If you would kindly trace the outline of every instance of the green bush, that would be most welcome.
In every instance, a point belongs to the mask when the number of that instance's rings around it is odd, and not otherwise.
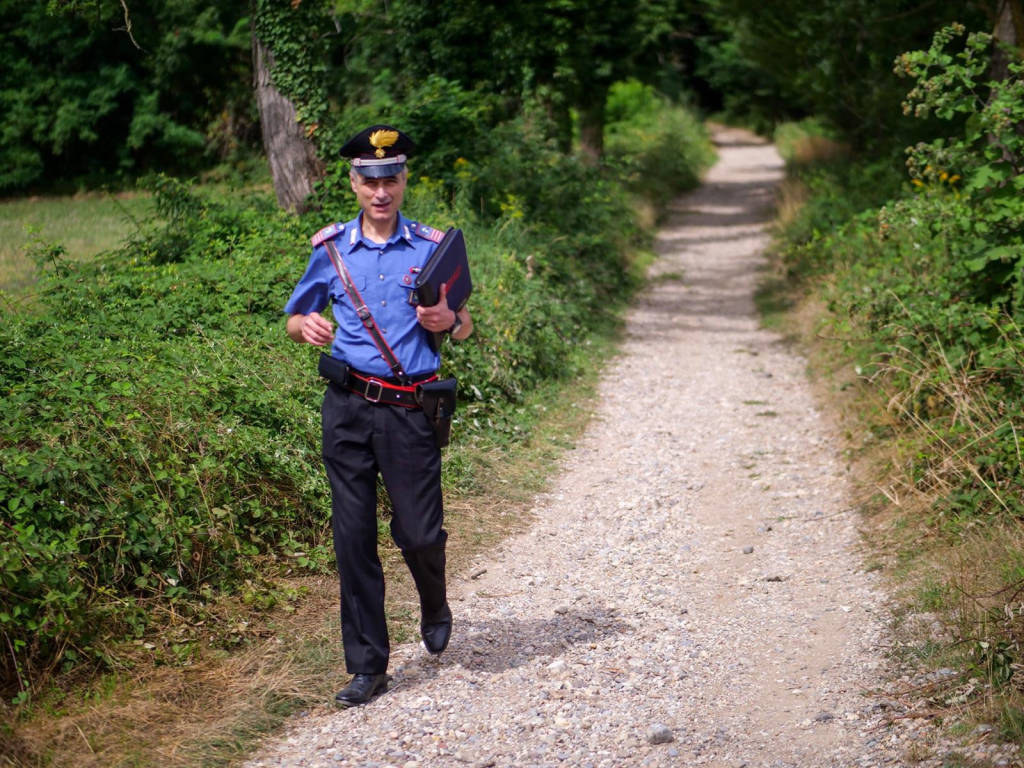
[[[1,631],[22,662],[20,670],[5,663],[5,684],[58,662],[102,656],[111,639],[143,632],[150,619],[147,607],[155,597],[174,602],[222,587],[229,591],[255,571],[258,560],[281,550],[287,543],[321,529],[323,484],[304,469],[319,452],[315,420],[303,406],[315,398],[315,387],[289,372],[302,367],[297,351],[279,343],[281,290],[301,267],[295,255],[303,242],[296,224],[264,203],[262,210],[245,202],[233,211],[192,198],[192,207],[175,212],[170,225],[153,232],[148,253],[140,243],[87,264],[58,264],[45,277],[37,300],[41,311],[10,317],[0,338],[3,408],[0,417],[0,497],[4,505]],[[181,251],[165,248],[182,226],[194,236]]]
[[[704,127],[688,110],[670,104],[650,87],[634,81],[615,84],[611,90],[607,106],[608,122],[606,129],[606,162],[615,166],[632,192],[652,203],[658,204],[699,182],[700,174],[713,162],[713,153]]]
[[[783,234],[782,253],[793,274],[818,276],[833,317],[833,335],[850,339],[851,356],[874,386],[884,387],[894,412],[923,444],[908,470],[920,487],[937,494],[936,511],[941,524],[954,527],[992,515],[1024,516],[1024,486],[1019,427],[1024,418],[1024,383],[1020,376],[1024,345],[1020,329],[1024,316],[1024,141],[1019,127],[1024,121],[1024,63],[1010,58],[1006,79],[991,80],[992,38],[955,25],[937,32],[930,50],[905,54],[896,61],[896,73],[916,80],[903,107],[907,116],[935,118],[949,126],[949,134],[907,149],[908,179],[900,180],[883,165],[859,166],[851,160],[803,171],[812,200]]]

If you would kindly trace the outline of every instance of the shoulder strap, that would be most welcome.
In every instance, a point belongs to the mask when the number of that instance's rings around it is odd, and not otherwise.
[[[383,357],[400,383],[409,384],[409,378],[382,334],[371,313],[358,291],[344,262],[335,245],[330,239],[325,242],[329,257],[337,272],[347,295],[354,307],[358,316]]]
[[[333,223],[323,228],[311,237],[311,243],[314,248],[327,240],[336,236],[345,230],[345,223]]]

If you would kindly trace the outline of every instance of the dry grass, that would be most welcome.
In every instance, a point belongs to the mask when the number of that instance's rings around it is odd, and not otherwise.
[[[785,138],[779,141],[781,152],[790,166],[798,169],[832,161],[849,156],[849,148],[845,145],[822,136],[796,131],[785,132]],[[776,227],[785,228],[791,224],[807,199],[808,193],[805,184],[796,176],[788,175],[776,189]]]
[[[335,663],[329,609],[327,583],[309,583],[310,596],[295,617],[276,617],[268,637],[252,642],[242,652],[222,658],[214,654],[192,666],[175,668],[140,665],[133,673],[110,677],[70,689],[62,699],[50,694],[51,711],[43,712],[16,726],[15,737],[23,761],[13,765],[89,766],[196,765],[227,762],[233,741],[241,745],[290,703],[308,701],[332,682],[321,675],[323,667]]]
[[[805,166],[833,161],[849,155],[849,148],[843,144],[822,136],[808,134],[793,143],[791,162],[800,166]]]
[[[805,184],[797,178],[787,176],[776,189],[775,197],[776,215],[776,225],[781,228],[785,228],[791,225],[807,200],[808,192]]]
[[[829,162],[849,156],[851,151],[848,145],[826,137],[827,129],[818,122],[811,120],[796,122],[784,123],[776,127],[773,139],[780,153],[791,168],[800,168]]]
[[[1024,637],[1024,522],[1004,518],[1000,523],[985,530],[974,530],[961,537],[955,552],[951,553],[949,570],[954,577],[954,614],[958,620],[960,637],[981,639],[991,634],[989,625],[997,621],[1008,634]],[[1008,568],[995,571],[978,567],[979,563],[1004,563]]]
[[[7,768],[65,767],[96,768],[159,766],[165,768],[237,765],[267,735],[279,728],[287,715],[304,708],[329,706],[333,693],[347,681],[340,645],[337,581],[334,577],[300,579],[285,585],[306,591],[294,613],[278,611],[252,624],[249,642],[233,654],[206,651],[196,663],[182,667],[158,667],[141,657],[135,670],[75,684],[65,681],[64,691],[51,690],[28,711],[0,710],[7,725],[0,725],[0,766]],[[462,578],[478,556],[528,523],[530,503],[556,467],[558,456],[575,441],[590,417],[592,382],[574,383],[574,397],[560,399],[569,406],[545,411],[540,421],[520,443],[509,449],[474,450],[473,446],[459,446],[478,465],[479,487],[471,494],[446,496],[446,527],[449,532],[448,555],[450,580]],[[397,550],[390,544],[381,550],[388,582],[389,625],[394,643],[410,640],[418,633],[418,602],[412,582]]]

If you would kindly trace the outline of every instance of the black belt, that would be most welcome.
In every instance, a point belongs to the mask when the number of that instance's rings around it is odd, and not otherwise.
[[[373,403],[382,403],[412,408],[417,408],[421,407],[417,397],[418,385],[438,379],[436,374],[415,382],[407,386],[391,382],[382,377],[375,377],[360,373],[350,369],[348,373],[348,378],[345,384],[346,388]]]
[[[409,408],[417,408],[421,407],[418,397],[418,385],[437,380],[436,373],[417,379],[408,385],[403,385],[396,378],[375,376],[350,368],[343,362],[325,354],[320,355],[319,372],[324,378],[357,394],[372,403],[381,403]]]

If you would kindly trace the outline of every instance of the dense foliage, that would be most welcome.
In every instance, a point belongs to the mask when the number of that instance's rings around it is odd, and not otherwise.
[[[468,94],[487,115],[437,137],[423,135],[428,151],[436,138],[470,147],[494,125],[540,105],[546,117],[545,135],[566,150],[576,139],[597,156],[602,154],[609,87],[630,76],[708,111],[723,111],[767,131],[780,121],[811,114],[827,122],[844,141],[876,150],[915,141],[933,127],[900,119],[901,86],[890,74],[890,62],[903,51],[926,46],[932,31],[955,20],[977,29],[994,23],[995,0],[873,1],[833,0],[815,4],[745,0],[605,0],[585,3],[568,0],[433,3],[422,0],[301,0],[286,2],[232,0],[214,7],[191,0],[156,3],[146,0],[60,0],[31,4],[0,0],[0,194],[115,178],[128,183],[144,171],[193,172],[216,165],[236,169],[259,145],[250,50],[253,34],[275,52],[275,84],[297,105],[299,118],[326,158],[353,129],[397,104],[433,108],[429,95]]]
[[[133,243],[88,263],[68,263],[56,245],[37,255],[47,266],[32,306],[9,316],[0,332],[0,497],[4,502],[0,547],[0,633],[8,650],[0,664],[5,690],[27,690],[45,669],[98,661],[116,663],[124,640],[146,638],[171,615],[201,620],[208,605],[231,593],[269,604],[276,596],[265,580],[290,569],[319,569],[331,564],[325,482],[319,467],[318,407],[321,388],[315,376],[315,349],[285,339],[281,307],[306,263],[309,234],[324,225],[323,215],[299,219],[279,212],[265,195],[215,199],[180,181],[159,175],[148,182],[157,200],[157,216]],[[515,439],[521,397],[542,383],[574,375],[583,340],[607,324],[636,284],[632,253],[644,245],[621,177],[556,150],[524,119],[502,127],[493,153],[477,162],[426,155],[414,166],[406,213],[441,227],[458,222],[466,231],[474,253],[474,341],[447,349],[446,364],[458,374],[464,398],[446,483],[472,483],[472,460],[458,458],[461,445]],[[664,127],[631,138],[622,166],[657,168],[646,156],[674,147],[690,166],[668,166],[658,180],[666,194],[694,181],[711,152],[698,124],[634,86],[627,102]],[[194,647],[183,642],[160,642],[154,652],[169,661],[188,657]],[[418,170],[439,168],[451,163],[451,186]],[[348,199],[333,215],[342,220],[353,212]]]
[[[248,23],[244,20],[245,0],[212,5],[194,0],[163,2],[132,0],[130,36],[126,30],[125,12],[119,3],[95,3],[84,13],[56,12],[54,6],[74,7],[74,3],[30,3],[2,0],[0,4],[0,194],[30,188],[52,189],[70,185],[93,185],[120,177],[133,178],[149,170],[190,173],[218,162],[239,160],[243,146],[258,137],[250,83]]]
[[[668,86],[677,95],[685,90],[681,77],[688,69],[682,43],[695,15],[682,0],[577,2],[452,3],[304,0],[289,3],[237,0],[212,7],[194,0],[116,2],[112,0],[55,1],[44,4],[0,3],[0,133],[2,137],[0,193],[117,179],[129,181],[145,171],[194,172],[221,163],[237,164],[260,143],[252,94],[251,36],[255,35],[273,51],[275,84],[298,107],[298,117],[328,158],[354,127],[363,127],[361,107],[372,106],[376,118],[382,107],[419,102],[431,108],[426,95],[447,83],[486,102],[493,118],[475,122],[468,137],[449,130],[442,135],[464,147],[495,123],[529,111],[531,103],[543,103],[548,118],[546,132],[565,152],[580,129],[595,155],[602,151],[605,98],[614,83],[631,75]],[[418,132],[428,151],[434,137]]]
[[[956,20],[980,29],[991,23],[996,3],[982,0],[940,0],[924,3],[914,0],[827,0],[813,4],[795,0],[717,0],[704,3],[713,25],[698,41],[702,54],[697,60],[697,75],[707,80],[730,113],[767,131],[787,118],[809,116],[825,121],[841,140],[876,152],[907,143],[930,128],[901,120],[899,106],[904,89],[891,74],[892,60],[905,51],[926,46],[935,30]]]
[[[816,279],[832,313],[830,336],[847,340],[849,354],[868,387],[884,392],[902,450],[896,466],[905,495],[918,495],[929,502],[924,526],[956,547],[987,530],[998,541],[1024,517],[1024,469],[1020,430],[1024,422],[1024,334],[1024,130],[1024,63],[1011,51],[1004,53],[1004,75],[994,76],[997,44],[988,33],[968,33],[962,24],[940,29],[929,48],[903,54],[895,60],[895,74],[910,80],[903,108],[907,119],[928,119],[934,136],[908,147],[902,180],[887,163],[870,166],[840,162],[803,171],[813,197],[784,235],[783,256],[795,274]],[[1004,562],[977,563],[970,578],[986,584],[991,602],[978,616],[960,610],[957,640],[962,651],[976,651],[967,668],[999,649],[998,670],[979,668],[992,683],[1005,684],[1013,675],[1012,666],[1024,650],[1024,630],[1019,621],[1020,571],[1015,553]],[[959,582],[959,594],[973,591]]]
[[[629,76],[651,82],[672,77],[685,78],[686,66],[677,55],[680,40],[693,24],[690,4],[676,0],[600,0],[583,3],[562,0],[518,1],[499,4],[461,3],[441,4],[410,0],[394,4],[389,20],[408,45],[401,53],[402,69],[399,78],[413,82],[436,73],[467,88],[479,88],[502,95],[504,109],[515,109],[529,96],[541,99],[552,117],[553,136],[564,150],[570,146],[574,132],[569,110],[575,110],[584,148],[599,156],[602,152],[606,100],[611,85]],[[464,52],[476,48],[489,51],[489,56],[466,56]]]

